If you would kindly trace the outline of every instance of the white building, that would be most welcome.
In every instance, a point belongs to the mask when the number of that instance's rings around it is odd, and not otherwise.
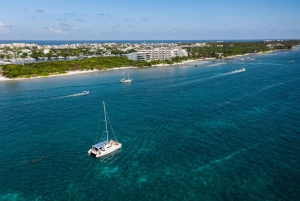
[[[12,46],[15,47],[25,47],[25,43],[12,43]]]
[[[129,54],[128,53],[127,58],[130,60],[138,60],[137,57],[137,52],[133,52]]]
[[[12,44],[0,44],[0,48],[3,48],[8,47],[13,48]]]
[[[50,51],[50,49],[44,49],[43,52],[44,54],[48,54]]]
[[[137,52],[136,51],[136,56],[137,60],[144,61],[151,61],[152,59],[152,51],[150,50],[141,50]]]
[[[169,49],[155,48],[157,49],[145,50],[140,50],[136,52],[131,53],[127,55],[128,59],[133,60],[147,61],[156,60],[169,60],[173,57],[179,56],[180,57],[187,56],[187,54],[186,50],[176,49]]]
[[[186,50],[178,49],[173,49],[172,56],[173,54],[173,57],[179,56],[178,57],[188,56],[188,54]]]
[[[170,60],[172,57],[172,50],[159,48],[155,48],[157,49],[153,49],[152,52],[152,56],[151,60]]]

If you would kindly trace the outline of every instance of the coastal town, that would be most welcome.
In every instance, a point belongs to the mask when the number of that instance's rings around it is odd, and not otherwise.
[[[146,61],[155,60],[167,60],[177,56],[188,56],[187,51],[183,49],[184,46],[174,43],[126,43],[122,44],[114,43],[85,43],[53,45],[42,45],[22,43],[13,43],[11,44],[0,44],[0,64],[4,64],[19,63],[39,61],[58,60],[62,60],[64,59],[68,60],[98,57],[126,56],[130,59],[135,60],[142,60]],[[198,44],[197,42],[196,46],[205,46],[205,43]]]
[[[154,0],[148,1],[126,0],[103,1],[61,0],[3,0],[1,4],[0,27],[0,201],[89,201],[116,201],[198,201],[300,201],[300,0],[233,0],[229,1],[191,0]]]
[[[42,45],[22,43],[0,44],[0,73],[2,80],[11,79],[24,79],[43,76],[55,76],[76,71],[77,72],[125,68],[131,68],[148,67],[165,65],[182,64],[183,62],[201,60],[213,59],[226,60],[238,55],[244,55],[257,54],[267,52],[274,50],[290,50],[300,44],[300,40],[264,40],[266,41],[246,42],[232,41],[226,42],[222,41],[208,42],[148,43],[82,43],[54,45]]]
[[[72,44],[50,45],[43,45],[22,43],[0,44],[0,65],[11,64],[20,64],[28,62],[39,62],[53,60],[72,60],[96,57],[104,57],[125,56],[131,60],[149,61],[156,60],[170,60],[175,57],[185,57],[189,56],[193,57],[221,57],[224,52],[225,44],[229,44],[227,49],[234,49],[234,46],[237,46],[236,42],[231,42],[217,41],[215,42],[201,42],[191,43],[187,42],[183,43],[163,43],[165,42],[157,43],[109,43],[80,43]],[[289,43],[287,46],[287,41],[281,40],[266,40],[260,43],[260,50],[253,49],[250,53],[254,53],[262,51],[268,51],[274,49],[289,49],[293,47]],[[233,56],[227,54],[224,56]],[[208,51],[211,54],[207,54]]]

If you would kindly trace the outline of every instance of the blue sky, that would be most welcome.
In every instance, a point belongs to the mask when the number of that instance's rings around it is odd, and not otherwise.
[[[160,0],[116,0],[112,1],[92,0],[74,0],[70,1],[54,0],[0,0],[0,40],[118,40],[197,40],[220,39],[300,39],[300,0],[238,0]]]

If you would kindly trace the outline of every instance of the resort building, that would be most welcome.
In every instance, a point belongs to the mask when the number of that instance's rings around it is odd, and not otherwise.
[[[127,55],[128,59],[133,60],[145,61],[158,60],[169,60],[173,57],[179,56],[180,57],[187,56],[187,52],[186,50],[176,49],[172,49],[154,48],[156,49],[146,50],[140,50],[136,52],[133,52]]]

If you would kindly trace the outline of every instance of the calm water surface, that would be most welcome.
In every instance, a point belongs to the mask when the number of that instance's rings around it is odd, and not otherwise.
[[[122,71],[110,71],[78,75],[6,82],[0,82],[0,158],[0,200],[298,200],[300,196],[300,101],[300,47],[292,51],[279,51],[264,55],[249,56],[257,60],[222,62],[216,61],[198,62],[177,66],[125,70],[134,81],[130,84],[119,84]],[[86,154],[102,133],[102,127],[97,136],[102,101],[106,102],[107,111],[118,140],[123,143],[122,150],[104,158],[97,159]],[[77,95],[83,91],[90,91],[89,95]],[[236,71],[244,67],[246,72]]]

